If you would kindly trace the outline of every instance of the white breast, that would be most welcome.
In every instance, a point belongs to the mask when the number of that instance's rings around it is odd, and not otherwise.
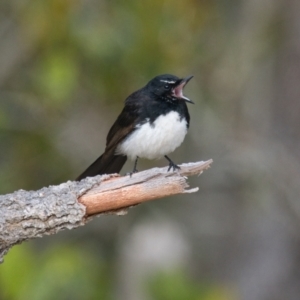
[[[174,111],[164,115],[159,116],[151,125],[149,121],[142,125],[138,126],[135,131],[118,146],[116,153],[126,155],[133,160],[138,156],[138,157],[150,159],[156,159],[174,151],[183,141],[187,131],[187,123],[185,119],[181,119],[178,113]]]

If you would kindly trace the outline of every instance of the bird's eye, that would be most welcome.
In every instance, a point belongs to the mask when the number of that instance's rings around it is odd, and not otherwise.
[[[164,87],[167,91],[170,87],[167,83]]]

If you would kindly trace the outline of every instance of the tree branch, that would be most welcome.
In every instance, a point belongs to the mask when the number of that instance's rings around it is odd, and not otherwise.
[[[156,168],[137,173],[131,176],[125,176],[121,177],[117,174],[104,175],[87,178],[79,182],[74,182],[70,181],[56,186],[52,186],[36,191],[28,191],[20,190],[10,194],[0,196],[0,262],[2,262],[4,254],[14,245],[30,239],[56,233],[61,230],[66,229],[73,229],[83,225],[95,214],[112,212],[118,214],[124,214],[128,207],[144,202],[176,194],[196,192],[199,188],[187,189],[188,185],[185,176],[200,174],[210,166],[212,160],[186,164],[181,165],[179,171],[171,172],[167,172],[167,168]]]

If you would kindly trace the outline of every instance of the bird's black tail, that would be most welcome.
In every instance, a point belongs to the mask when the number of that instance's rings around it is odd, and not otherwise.
[[[119,173],[125,163],[127,159],[127,156],[119,155],[114,155],[115,151],[110,151],[104,153],[92,164],[80,175],[76,178],[76,181],[79,181],[87,177],[90,177],[98,175],[106,174]]]

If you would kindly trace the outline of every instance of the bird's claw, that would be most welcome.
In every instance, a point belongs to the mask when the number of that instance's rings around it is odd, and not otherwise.
[[[133,174],[139,172],[137,171],[139,170],[135,169],[131,172],[127,172],[126,175],[129,175],[131,178]]]
[[[172,167],[173,169],[173,171],[180,170],[181,168],[179,166],[172,162],[169,163],[168,173],[171,169]]]

